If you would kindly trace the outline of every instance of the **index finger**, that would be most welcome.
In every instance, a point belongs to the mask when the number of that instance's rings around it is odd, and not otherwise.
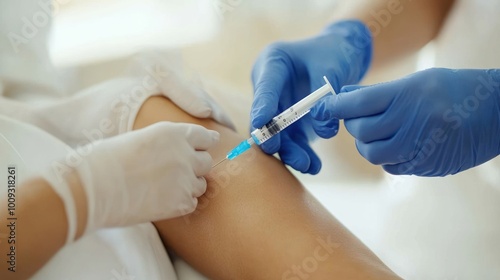
[[[204,126],[190,124],[188,129],[187,136],[187,142],[193,147],[197,150],[206,150],[210,148],[215,145],[219,141],[220,135],[217,131],[210,130],[203,127]]]
[[[274,117],[277,112],[280,97],[289,76],[288,69],[282,57],[271,53],[259,59],[254,67],[252,74],[252,79],[254,87],[254,99],[251,110],[251,123],[254,128],[262,127]]]

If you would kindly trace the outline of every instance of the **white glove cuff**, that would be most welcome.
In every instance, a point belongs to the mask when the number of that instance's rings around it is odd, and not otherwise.
[[[93,182],[91,179],[93,174],[91,169],[87,160],[83,160],[76,168],[81,181],[81,183],[87,198],[87,217],[86,226],[83,235],[93,232],[96,228],[96,223],[95,219],[96,213],[95,207],[96,208],[94,197],[95,197],[95,187]]]
[[[70,187],[65,179],[56,170],[50,169],[42,173],[41,175],[51,186],[56,193],[62,200],[65,208],[67,219],[68,225],[68,229],[66,241],[66,245],[72,243],[75,239],[77,227],[77,215],[75,201]]]

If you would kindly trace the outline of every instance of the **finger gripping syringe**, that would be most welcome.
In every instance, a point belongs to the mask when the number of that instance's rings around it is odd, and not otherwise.
[[[326,84],[321,87],[296,103],[275,117],[265,125],[263,127],[256,129],[250,133],[251,137],[243,141],[237,146],[229,152],[227,154],[225,158],[213,166],[214,167],[227,159],[231,160],[237,157],[246,151],[249,150],[252,144],[260,145],[268,140],[307,114],[317,101],[330,92],[335,95],[336,94],[328,79],[324,76]]]

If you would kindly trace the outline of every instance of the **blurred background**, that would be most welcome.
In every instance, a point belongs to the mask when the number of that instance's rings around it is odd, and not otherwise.
[[[252,93],[250,74],[253,63],[260,51],[267,45],[277,40],[292,40],[314,35],[320,31],[322,27],[328,23],[336,11],[342,8],[342,0],[318,0],[304,1],[276,0],[272,1],[258,0],[186,0],[182,1],[162,0],[54,0],[55,10],[54,25],[49,47],[52,60],[60,68],[69,93],[117,76],[121,75],[135,53],[148,49],[180,52],[187,67],[202,77],[208,87],[216,87],[210,91],[223,102],[227,102],[226,108],[231,115],[232,101],[244,99],[248,104],[244,109],[249,112]],[[328,146],[339,144],[343,148],[336,150],[337,155],[324,164],[335,166],[334,172],[321,174],[324,178],[309,178],[310,180],[332,178],[338,179],[351,178],[350,165],[355,165],[358,179],[374,180],[380,177],[379,169],[372,167],[363,160],[359,160],[352,140],[342,131],[338,141],[329,141]],[[379,71],[366,78],[364,83],[373,83],[399,77],[414,71],[417,66],[415,57],[412,61],[402,61],[398,67],[390,67],[391,71]],[[240,132],[246,133],[248,121],[240,115],[233,117]],[[318,141],[317,146],[322,147],[324,141]],[[345,164],[346,158],[353,164]],[[229,94],[219,94],[220,90]],[[342,163],[336,158],[343,158]],[[240,105],[236,111],[241,112]]]
[[[199,75],[214,98],[227,110],[241,134],[248,135],[249,112],[252,98],[252,88],[250,77],[253,62],[264,47],[277,40],[292,40],[314,35],[329,22],[336,11],[342,8],[342,0],[314,0],[304,1],[282,0],[185,0],[181,1],[149,0],[55,0],[56,7],[53,31],[50,42],[50,55],[67,83],[68,90],[72,92],[114,77],[121,75],[136,52],[148,49],[179,52],[188,68]],[[403,197],[407,197],[410,191],[398,185],[397,179],[384,175],[379,167],[372,166],[357,153],[353,140],[343,128],[334,140],[319,140],[314,144],[323,161],[323,171],[317,176],[305,175],[295,172],[306,187],[342,222],[393,268],[394,260],[385,252],[383,241],[391,204],[397,204]],[[387,70],[371,74],[363,82],[369,84],[400,77],[426,66],[426,53],[398,62]]]

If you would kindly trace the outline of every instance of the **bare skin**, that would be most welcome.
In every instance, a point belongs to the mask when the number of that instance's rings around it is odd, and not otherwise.
[[[398,60],[419,50],[438,35],[443,23],[452,7],[455,0],[419,0],[415,1],[409,0],[353,0],[344,2],[341,10],[335,14],[334,20],[353,18],[363,21],[372,30],[374,51],[373,56],[373,69],[379,68]]]
[[[207,178],[208,186],[207,193],[199,199],[199,205],[195,212],[183,217],[154,223],[164,243],[198,270],[212,279],[306,279],[328,279],[335,276],[341,279],[394,279],[398,278],[364,245],[322,207],[320,203],[306,191],[297,179],[275,158],[262,153],[259,149],[255,148],[233,161],[227,161],[211,171]],[[135,122],[135,129],[160,121],[185,122],[198,124],[220,132],[222,141],[210,152],[216,162],[224,157],[226,152],[244,139],[231,130],[208,119],[197,119],[185,113],[164,97],[152,97],[144,104]]]
[[[15,272],[8,270],[10,264],[4,261],[0,264],[0,279],[27,279],[44,266],[46,262],[64,246],[68,227],[66,214],[62,200],[44,179],[34,178],[17,187],[16,196],[16,216],[15,243],[9,243],[7,238],[0,239],[0,249],[3,261],[7,259],[4,253],[10,252],[11,246],[15,246],[16,264]],[[87,216],[86,197],[75,174],[68,174],[71,189],[75,198],[78,225],[76,236],[77,240],[82,236]],[[0,221],[7,221],[8,213],[5,206],[0,213]],[[0,197],[7,198],[5,187],[0,195]],[[2,228],[2,233],[6,232]]]

